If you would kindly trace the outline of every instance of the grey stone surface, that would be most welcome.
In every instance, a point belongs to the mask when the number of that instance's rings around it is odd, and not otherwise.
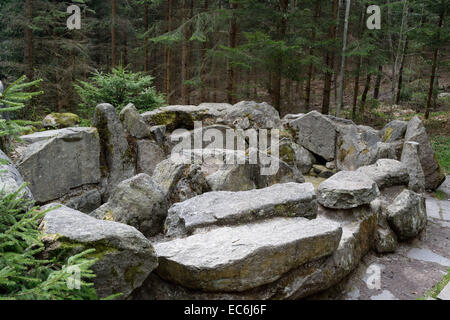
[[[185,238],[162,243],[154,244],[160,262],[157,272],[163,278],[189,288],[215,292],[240,292],[272,282],[280,278],[283,274],[304,264],[330,255],[337,248],[343,230],[336,223],[298,218],[276,218],[265,222],[233,227],[224,227]]]
[[[380,138],[381,138],[383,142],[388,143],[403,139],[405,135],[408,124],[408,122],[399,120],[394,120],[385,125],[385,126],[380,132]]]
[[[15,192],[25,183],[22,177],[18,171],[16,167],[4,152],[0,150],[0,159],[8,163],[6,164],[0,164],[0,191],[5,192],[6,194],[10,193]],[[22,195],[26,198],[30,200],[34,200],[32,193],[28,187],[24,187],[22,191]]]
[[[450,300],[450,284],[449,282],[439,294],[437,297],[440,300]]]
[[[150,129],[151,134],[154,140],[160,145],[164,144],[164,143],[166,139],[165,135],[167,130],[166,126],[162,125],[158,125],[160,126],[152,126]]]
[[[357,207],[361,205],[368,204],[378,197],[380,193],[376,182],[364,174],[352,171],[342,171],[321,183],[318,188],[318,202],[322,205],[328,208],[339,209],[348,209]]]
[[[153,174],[154,170],[159,163],[166,159],[166,154],[164,150],[156,143],[147,139],[137,140],[137,173],[145,173],[151,176]]]
[[[220,169],[210,175],[206,176],[206,180],[212,191],[243,191],[250,190],[258,188],[255,183],[256,179],[255,178],[257,167],[250,165],[228,165],[224,164]]]
[[[388,227],[382,228],[383,227],[378,227],[376,231],[375,237],[374,248],[378,253],[390,253],[394,252],[397,248],[398,242],[396,234]]]
[[[338,134],[336,150],[337,155],[336,160],[338,169],[354,171],[363,166],[370,165],[383,158],[395,159],[397,158],[394,146],[393,145],[381,142],[377,131],[369,127],[361,126],[357,126],[353,124],[338,124],[337,127]]]
[[[93,256],[99,260],[92,267],[96,276],[93,280],[95,288],[99,297],[106,297],[112,294],[123,293],[122,299],[128,297],[135,289],[139,287],[148,276],[158,265],[157,257],[151,244],[141,233],[131,226],[114,222],[98,220],[75,210],[63,206],[47,213],[39,227],[44,233],[43,241],[46,246],[46,254],[50,256],[64,254],[69,256],[91,248],[97,249]],[[57,207],[57,204],[50,204],[43,209]]]
[[[303,147],[297,144],[290,140],[285,139],[280,141],[279,145],[279,149],[280,159],[292,167],[296,167],[300,170],[302,174],[308,173],[311,169],[313,164],[317,162],[313,154]]]
[[[387,207],[387,216],[389,224],[401,241],[403,240],[415,237],[425,228],[427,221],[427,215],[424,196],[417,194],[409,190],[405,190],[400,195],[396,197],[392,204]]]
[[[401,161],[407,169],[410,177],[409,182],[409,188],[414,191],[422,194],[425,190],[425,178],[423,170],[420,161],[419,153],[419,149],[420,145],[415,142],[409,141],[404,144]]]
[[[278,111],[273,107],[267,103],[258,103],[254,101],[242,101],[230,107],[225,109],[223,117],[226,125],[245,130],[250,128],[259,129],[275,129],[281,127],[281,120]]]
[[[335,156],[336,130],[336,125],[325,116],[315,111],[311,112],[298,118],[289,123],[289,127],[296,132],[296,142],[308,150],[324,158],[328,161],[334,160]]]
[[[319,216],[314,222],[320,224],[337,224],[342,227],[343,233],[338,247],[331,256],[322,258],[305,264],[284,274],[281,278],[271,283],[241,292],[205,292],[189,289],[163,279],[154,272],[133,296],[136,299],[154,299],[158,300],[177,299],[197,299],[201,300],[220,299],[231,300],[300,299],[325,290],[339,283],[353,271],[359,264],[361,260],[369,251],[373,244],[375,228],[377,224],[376,213],[370,206],[364,206],[349,210],[330,210],[319,206]],[[274,262],[279,261],[274,258]]]
[[[119,117],[123,126],[130,135],[136,138],[141,139],[146,138],[150,136],[150,127],[146,124],[144,120],[136,108],[133,104],[129,104],[120,112]]]
[[[17,164],[17,168],[22,175],[25,181],[30,183],[29,187],[38,203],[43,203],[60,198],[75,188],[88,184],[95,184],[100,182],[100,146],[98,133],[95,128],[71,128],[67,129],[58,130],[52,138],[31,144],[21,151]]]
[[[93,126],[97,128],[99,133],[102,149],[102,157],[103,161],[102,166],[106,172],[106,176],[102,183],[104,200],[108,200],[110,194],[117,184],[135,175],[135,161],[132,150],[127,141],[124,129],[113,106],[109,104],[101,104],[96,107],[94,113]]]
[[[427,189],[434,190],[439,187],[441,183],[445,180],[445,176],[442,171],[435,157],[433,149],[425,128],[421,120],[417,116],[409,121],[405,137],[405,141],[412,141],[416,142],[420,144],[419,149],[419,155],[423,171],[425,175],[425,186]]]
[[[366,166],[359,168],[357,172],[364,174],[374,180],[377,184],[380,189],[392,186],[401,185],[408,186],[409,180],[409,175],[408,170],[404,163],[396,160],[390,159],[379,159],[374,165]]]
[[[184,128],[190,130],[194,129],[194,121],[202,121],[203,125],[210,125],[215,124],[217,119],[224,116],[223,115],[224,110],[231,108],[232,106],[228,104],[219,104],[210,103],[206,104],[202,104],[198,106],[186,105],[176,105],[164,107],[151,111],[143,113],[142,116],[147,123],[152,126],[162,125],[166,126],[169,131],[172,131],[178,128]]]
[[[73,190],[69,193],[59,200],[60,202],[68,207],[82,212],[87,214],[98,208],[102,205],[102,199],[101,194],[97,186],[85,186]]]
[[[189,234],[202,227],[226,225],[234,225],[272,217],[298,217],[315,218],[317,214],[317,204],[315,191],[313,185],[308,183],[304,184],[290,183],[284,184],[277,184],[268,188],[237,192],[209,192],[183,202],[174,204],[170,209],[166,222],[167,235],[172,236],[177,235]]]
[[[166,197],[149,175],[144,174],[140,174],[132,178],[123,181],[115,188],[108,201],[98,209],[92,212],[91,216],[101,219],[123,223],[134,227],[148,237],[154,236],[162,232],[164,221],[167,216],[168,207]]]

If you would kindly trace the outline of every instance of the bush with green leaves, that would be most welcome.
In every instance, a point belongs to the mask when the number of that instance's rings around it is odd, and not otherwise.
[[[113,69],[111,73],[95,72],[88,82],[78,81],[74,86],[81,99],[82,103],[78,106],[89,116],[91,116],[96,105],[103,103],[109,103],[115,107],[119,113],[128,103],[133,103],[140,112],[147,111],[163,106],[165,102],[164,95],[157,93],[152,84],[154,79],[152,76],[131,72],[120,66]]]
[[[39,222],[47,212],[36,207],[32,207],[33,203],[21,197],[23,186],[15,192],[10,194],[0,193],[0,300],[88,300],[97,298],[93,284],[87,281],[95,276],[90,267],[97,261],[86,257],[96,249],[90,249],[71,257],[65,261],[45,260],[39,258],[45,248],[41,240],[42,234],[38,228]],[[80,287],[68,285],[73,279],[74,270],[79,273]]]

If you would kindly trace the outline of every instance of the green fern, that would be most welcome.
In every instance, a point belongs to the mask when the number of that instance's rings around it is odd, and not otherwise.
[[[88,259],[85,257],[96,249],[90,249],[71,257],[66,261],[47,260],[39,259],[40,255],[45,248],[41,240],[42,235],[38,228],[39,222],[48,211],[41,210],[37,207],[32,207],[33,203],[21,197],[24,185],[14,193],[6,194],[1,190],[0,195],[0,300],[70,300],[93,299],[97,298],[93,284],[87,281],[95,276],[91,268],[96,261],[95,259]],[[68,282],[72,276],[72,270],[79,270],[80,282],[80,289],[68,287]]]

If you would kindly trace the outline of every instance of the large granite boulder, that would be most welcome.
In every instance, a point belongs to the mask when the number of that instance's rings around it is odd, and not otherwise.
[[[330,119],[316,111],[312,111],[289,122],[289,127],[295,132],[296,142],[308,150],[324,158],[325,160],[330,161],[335,158],[336,132],[336,125]]]
[[[198,299],[203,300],[218,299],[233,300],[300,299],[330,288],[342,281],[357,267],[364,256],[373,246],[375,232],[377,224],[377,210],[373,209],[371,204],[348,210],[326,209],[319,205],[318,219],[312,220],[319,225],[338,224],[342,229],[342,236],[337,249],[329,256],[306,263],[286,273],[277,280],[270,283],[241,292],[208,292],[190,289],[176,283],[165,280],[156,273],[152,273],[141,287],[132,296],[136,299],[166,300],[181,299]],[[271,266],[275,266],[279,259],[273,259]],[[267,234],[273,234],[270,230]],[[298,235],[303,234],[300,230]],[[241,246],[238,250],[245,248]],[[220,250],[220,246],[215,249]]]
[[[189,288],[213,292],[240,292],[276,281],[286,273],[306,263],[328,256],[334,252],[338,245],[342,234],[342,230],[339,225],[335,223],[299,218],[276,218],[264,222],[233,227],[224,227],[185,238],[154,244],[160,262],[157,272],[163,278]]]
[[[115,188],[108,202],[90,214],[95,218],[123,223],[134,227],[148,237],[154,236],[162,232],[164,221],[167,216],[167,201],[165,196],[156,183],[147,174],[140,174],[132,178],[123,181]]]
[[[273,107],[267,103],[258,103],[254,101],[242,101],[224,110],[223,122],[228,125],[236,128],[245,130],[250,128],[257,129],[276,129],[281,127],[281,120],[278,111]]]
[[[4,152],[0,150],[0,161],[5,162],[3,163],[0,162],[0,192],[3,192],[7,194],[15,192],[25,183],[22,177],[18,171],[16,167]],[[25,186],[22,190],[22,195],[26,198],[30,200],[34,200],[33,196],[29,188]]]
[[[113,294],[122,293],[121,298],[127,298],[135,289],[139,287],[148,276],[158,265],[157,257],[151,244],[141,233],[134,228],[120,223],[98,220],[75,210],[63,206],[58,208],[58,204],[50,204],[43,209],[56,208],[46,214],[40,226],[44,234],[43,241],[46,247],[45,255],[49,257],[57,256],[62,257],[68,257],[88,249],[95,249],[96,251],[87,257],[99,259],[92,268],[96,276],[93,280],[95,288],[99,297],[103,298]]]
[[[420,162],[419,151],[420,146],[419,143],[409,141],[404,143],[403,151],[401,157],[401,161],[407,169],[410,177],[409,182],[409,187],[413,192],[423,193],[425,190],[425,176]]]
[[[109,104],[99,104],[96,108],[94,112],[93,126],[97,128],[99,133],[102,149],[102,166],[106,178],[102,182],[102,186],[105,200],[108,200],[110,194],[117,184],[135,175],[135,161],[133,151],[126,138],[125,131],[113,106]]]
[[[168,201],[169,206],[177,202],[181,202],[211,190],[199,165],[174,161],[169,158],[159,163],[156,167],[153,173],[152,179],[158,186],[165,196]]]
[[[401,162],[396,160],[390,159],[379,159],[374,165],[366,166],[359,168],[357,172],[364,174],[374,180],[377,184],[380,189],[392,186],[399,185],[403,185],[408,186],[409,180],[409,175],[407,167]]]
[[[419,149],[419,154],[420,160],[425,177],[425,186],[427,189],[434,190],[439,187],[441,183],[445,180],[445,176],[442,171],[436,158],[430,141],[425,128],[421,120],[417,116],[409,121],[407,129],[405,136],[405,141],[411,141],[416,142],[420,144]]]
[[[385,126],[380,132],[380,138],[381,138],[383,142],[388,143],[393,143],[392,142],[400,140],[404,138],[408,124],[406,121],[396,120],[394,120],[385,125]]]
[[[57,199],[65,195],[75,188],[90,184],[96,184],[100,182],[100,147],[98,131],[94,128],[66,128],[68,129],[55,130],[44,135],[38,133],[25,137],[24,141],[35,141],[21,150],[17,165],[19,171],[22,175],[25,181],[30,183],[29,187],[38,203],[43,203]]]
[[[387,207],[387,215],[388,221],[391,227],[398,236],[400,240],[404,240],[415,237],[425,228],[427,221],[427,215],[424,196],[413,192],[409,190],[405,190],[395,198],[392,204]]]
[[[200,228],[216,225],[233,225],[240,224],[260,219],[275,217],[303,217],[311,219],[316,217],[317,213],[317,204],[315,191],[313,185],[309,183],[302,184],[292,183],[278,184],[264,189],[236,192],[209,192],[183,202],[174,204],[170,209],[166,222],[167,235],[172,236],[177,235],[189,234]]]
[[[279,142],[279,151],[280,159],[290,166],[292,167],[296,167],[300,170],[302,174],[307,174],[311,169],[316,160],[313,154],[303,147],[297,144],[289,139],[284,139]]]
[[[166,154],[163,148],[158,144],[148,139],[142,139],[137,141],[136,145],[137,147],[137,173],[145,173],[151,176],[155,169],[158,164],[166,159]]]
[[[119,117],[123,125],[123,126],[130,135],[138,139],[141,139],[149,137],[151,135],[150,128],[145,122],[143,118],[139,113],[135,106],[133,104],[129,104],[120,112]]]
[[[318,202],[325,207],[335,209],[348,209],[371,203],[374,200],[381,194],[375,181],[370,178],[365,174],[353,171],[342,171],[321,183],[318,188]]]
[[[381,142],[377,131],[369,127],[363,126],[357,126],[353,124],[340,123],[335,121],[337,126],[338,135],[337,142],[337,154],[336,165],[339,170],[348,170],[353,171],[363,166],[374,164],[379,159],[397,159],[395,148],[393,145]]]

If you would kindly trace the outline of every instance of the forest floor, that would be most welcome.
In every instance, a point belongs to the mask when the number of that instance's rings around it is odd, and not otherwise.
[[[450,280],[450,176],[448,176],[446,182],[441,188],[441,192],[446,194],[445,199],[438,199],[429,193],[426,197],[428,220],[427,228],[418,238],[408,242],[401,242],[395,253],[381,255],[371,252],[363,258],[358,268],[344,281],[337,286],[313,298],[318,299],[353,300],[411,300],[435,298]],[[373,274],[374,266],[381,270],[380,288],[371,289],[369,278]]]

